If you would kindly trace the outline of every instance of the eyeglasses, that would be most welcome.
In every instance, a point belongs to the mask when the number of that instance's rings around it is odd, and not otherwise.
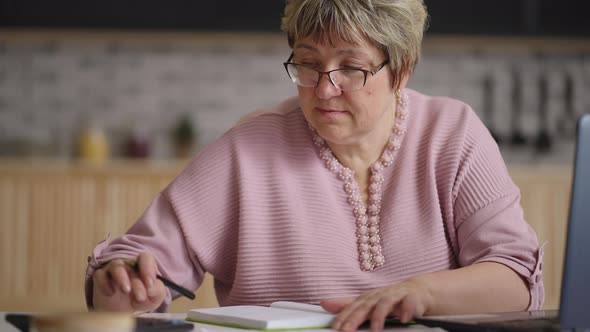
[[[365,86],[368,74],[373,76],[389,63],[389,58],[372,70],[368,70],[359,68],[341,68],[323,72],[306,65],[290,62],[293,57],[292,53],[288,60],[284,64],[286,70],[293,83],[294,83],[302,87],[316,87],[324,74],[327,75],[332,85],[343,91],[356,91],[361,89]]]

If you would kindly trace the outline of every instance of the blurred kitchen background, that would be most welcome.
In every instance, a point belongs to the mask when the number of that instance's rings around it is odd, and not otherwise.
[[[111,158],[138,157],[167,159],[177,157],[175,147],[184,127],[186,139],[192,142],[193,153],[219,136],[246,113],[272,105],[296,92],[281,64],[291,53],[279,28],[283,1],[271,0],[246,3],[242,1],[204,2],[177,0],[164,4],[158,1],[91,2],[65,1],[51,2],[2,0],[0,4],[0,117],[0,155],[72,159],[79,156],[85,132],[91,129],[103,131]],[[590,85],[590,21],[583,18],[590,6],[587,1],[511,0],[488,2],[427,0],[431,16],[430,26],[424,44],[424,55],[409,86],[430,94],[452,96],[467,101],[483,119],[506,152],[508,161],[523,162],[545,160],[553,162],[568,162],[575,118],[590,106],[590,95],[585,93]]]
[[[0,228],[4,234],[0,280],[0,310],[44,310],[55,305],[54,297],[59,296],[64,307],[83,307],[81,284],[85,259],[95,243],[109,233],[120,234],[138,217],[154,195],[180,171],[187,158],[225,132],[245,114],[272,105],[297,92],[281,66],[291,52],[279,27],[284,0],[224,1],[169,0],[85,1],[0,0]],[[485,1],[463,0],[425,0],[432,18],[424,42],[423,56],[408,86],[428,94],[451,96],[467,101],[484,121],[500,145],[513,177],[522,190],[526,216],[543,240],[550,240],[556,249],[545,256],[550,270],[546,278],[549,308],[557,306],[564,227],[567,213],[575,121],[581,113],[590,111],[590,19],[590,1],[578,0],[507,0]],[[76,244],[63,246],[50,240],[69,241],[76,239]],[[96,161],[91,168],[80,160]],[[52,251],[53,262],[43,255]]]

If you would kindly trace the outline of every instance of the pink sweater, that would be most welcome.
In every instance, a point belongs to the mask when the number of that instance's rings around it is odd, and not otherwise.
[[[530,310],[542,307],[544,293],[541,278],[542,251],[533,230],[524,220],[519,191],[509,176],[497,146],[482,123],[466,104],[449,98],[431,97],[406,89],[409,100],[407,130],[393,164],[383,170],[382,199],[380,233],[384,265],[368,272],[360,270],[355,219],[341,180],[324,165],[312,140],[312,134],[298,106],[297,98],[291,98],[271,110],[256,114],[234,127],[196,156],[176,179],[156,197],[141,217],[126,234],[110,242],[101,241],[90,258],[86,276],[87,304],[92,304],[92,274],[96,268],[116,257],[134,257],[144,250],[156,255],[161,274],[191,289],[198,289],[206,271],[214,276],[216,294],[220,305],[247,304],[267,304],[279,300],[315,303],[328,298],[355,296],[366,290],[395,283],[414,275],[457,268],[484,261],[498,262],[510,267],[528,281],[531,297]],[[160,310],[164,310],[177,294],[171,293]]]

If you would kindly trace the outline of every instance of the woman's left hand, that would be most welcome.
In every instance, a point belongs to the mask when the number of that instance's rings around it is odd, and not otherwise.
[[[368,291],[355,298],[346,298],[326,300],[321,302],[321,306],[328,311],[338,314],[332,325],[332,329],[349,332],[354,331],[366,320],[370,320],[370,325],[371,331],[382,331],[384,326],[385,319],[389,316],[397,316],[402,323],[408,323],[413,317],[424,315],[428,310],[429,306],[432,301],[432,297],[426,287],[417,280],[413,279],[408,279],[400,283]]]

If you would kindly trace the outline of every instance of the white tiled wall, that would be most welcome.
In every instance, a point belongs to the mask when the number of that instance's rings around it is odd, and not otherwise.
[[[220,135],[242,116],[258,108],[271,105],[296,91],[287,78],[281,63],[288,55],[288,49],[278,46],[255,50],[245,50],[229,46],[221,48],[169,48],[164,50],[150,47],[114,48],[107,43],[81,47],[70,45],[66,42],[53,42],[50,47],[42,45],[28,45],[4,43],[0,49],[0,142],[29,142],[53,145],[52,149],[67,155],[78,131],[88,122],[98,122],[108,133],[115,151],[134,126],[150,133],[156,158],[170,157],[171,150],[168,146],[171,131],[179,117],[186,113],[190,114],[198,131],[200,144],[206,144]]]
[[[115,155],[120,155],[123,143],[133,128],[150,133],[153,159],[172,157],[169,134],[181,115],[190,114],[199,136],[199,145],[207,144],[220,135],[245,114],[262,107],[270,106],[297,92],[281,66],[290,53],[285,41],[243,47],[230,42],[207,46],[161,46],[157,44],[134,46],[106,41],[90,43],[72,43],[62,39],[26,42],[0,39],[0,155],[18,155],[35,153],[68,158],[73,155],[77,135],[87,122],[98,122],[107,131]],[[574,119],[585,110],[590,110],[590,98],[586,92],[590,86],[590,57],[586,54],[549,55],[542,58],[529,54],[512,55],[499,52],[488,52],[426,51],[410,83],[411,87],[430,94],[453,96],[468,102],[499,137],[507,155],[512,152],[509,142],[515,122],[532,144],[540,127],[538,79],[545,76],[548,83],[547,128],[554,139],[554,151],[559,152],[562,144],[571,145]],[[520,76],[521,106],[517,112],[513,103],[514,71]],[[565,81],[568,76],[573,83],[573,110],[566,109]],[[491,83],[491,105],[486,109],[486,93],[482,82],[487,78]],[[537,155],[531,147],[530,153],[515,153],[516,158],[533,158]],[[569,158],[568,152],[556,158]]]

